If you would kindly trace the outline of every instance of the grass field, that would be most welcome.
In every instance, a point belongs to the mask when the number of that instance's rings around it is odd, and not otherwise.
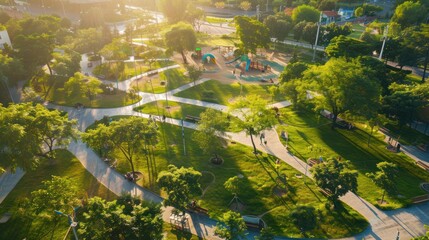
[[[237,82],[226,84],[221,83],[215,80],[211,80],[201,84],[194,87],[178,93],[176,96],[181,97],[200,100],[209,102],[218,103],[224,105],[229,105],[233,100],[241,95],[244,96],[251,94],[259,95],[260,97],[269,101],[273,99],[273,98],[269,90],[270,85],[250,84],[241,84]],[[280,101],[284,100],[281,95],[277,95],[274,99],[276,101]]]
[[[359,24],[353,24],[352,27],[352,33],[349,35],[347,36],[349,37],[357,39],[359,39],[362,33],[365,31],[366,27]]]
[[[181,127],[164,124],[159,124],[159,143],[155,149],[155,158],[157,173],[165,169],[169,163],[178,166],[193,167],[204,174],[201,180],[202,187],[205,191],[205,195],[197,199],[199,204],[205,208],[209,209],[210,216],[216,218],[229,209],[228,205],[232,198],[232,194],[225,190],[223,183],[232,176],[242,176],[238,195],[245,207],[241,214],[252,215],[265,214],[263,220],[275,230],[276,234],[297,237],[302,237],[300,230],[293,223],[289,214],[299,204],[310,205],[316,208],[318,221],[317,226],[305,234],[321,238],[329,238],[353,235],[361,231],[367,226],[367,222],[356,212],[346,207],[331,211],[325,208],[327,200],[317,189],[313,182],[307,179],[305,184],[303,178],[291,167],[282,163],[277,169],[275,165],[276,158],[266,155],[257,158],[252,153],[251,148],[238,144],[231,143],[220,154],[225,161],[221,166],[210,164],[210,156],[203,154],[192,139],[192,130],[184,129],[184,141],[186,145],[186,156],[184,150]],[[144,156],[139,156],[135,162],[135,169],[142,172],[144,176],[138,183],[164,196],[166,195],[155,186],[150,187],[146,162]],[[118,150],[112,157],[118,159],[117,171],[128,172],[130,168],[129,164]],[[162,132],[166,133],[166,141],[168,148],[165,148]]]
[[[429,180],[429,174],[415,165],[414,161],[403,153],[394,153],[387,150],[381,134],[378,133],[371,139],[369,147],[367,143],[369,135],[366,129],[361,129],[357,128],[351,131],[342,129],[338,129],[332,130],[329,121],[325,118],[304,110],[298,112],[288,109],[281,109],[281,118],[287,126],[282,126],[278,128],[279,132],[283,130],[287,131],[289,136],[288,146],[291,151],[302,159],[325,157],[336,157],[340,156],[349,162],[351,167],[359,172],[358,183],[358,194],[375,205],[387,209],[393,209],[403,207],[410,203],[410,198],[426,193],[418,187],[420,183]],[[377,171],[376,164],[382,161],[388,161],[397,164],[400,168],[396,181],[399,195],[387,197],[387,203],[380,206],[377,201],[382,195],[382,191],[364,174]]]
[[[142,98],[139,96],[134,97],[136,98],[132,98],[125,92],[115,89],[116,93],[114,94],[105,94],[103,93],[98,95],[92,100],[84,96],[67,96],[63,90],[64,84],[68,79],[62,78],[56,78],[52,83],[52,87],[48,88],[48,93],[44,99],[59,105],[73,106],[77,103],[80,103],[87,107],[102,108],[106,108],[119,107],[129,105],[139,101]],[[41,87],[35,87],[33,83],[33,88],[39,91],[37,91],[40,96],[46,95],[41,91]]]
[[[164,101],[157,101],[137,107],[135,110],[144,113],[159,116],[165,115],[167,117],[178,119],[184,119],[188,115],[194,116],[198,117],[200,114],[206,110],[206,108],[188,104],[180,103],[176,102],[168,101],[169,108],[166,108],[168,102]]]
[[[165,71],[161,73],[156,77],[150,79],[141,80],[137,82],[135,80],[130,86],[136,88],[143,92],[154,93],[163,93],[177,88],[192,81],[190,78],[184,75],[184,70],[179,68],[180,69],[170,69]]]

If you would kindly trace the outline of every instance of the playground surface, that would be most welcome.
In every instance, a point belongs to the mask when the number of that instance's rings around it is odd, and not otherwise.
[[[203,77],[217,80],[225,84],[237,81],[243,84],[275,84],[279,82],[278,77],[283,70],[290,58],[282,54],[270,51],[251,55],[250,57],[244,55],[237,57],[233,56],[231,48],[217,47],[203,47],[200,54],[202,58],[194,57],[196,56],[194,52],[188,53],[188,58],[190,63],[196,66],[203,67],[204,71]]]

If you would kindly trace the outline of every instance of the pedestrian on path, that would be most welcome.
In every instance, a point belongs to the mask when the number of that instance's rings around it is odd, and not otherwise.
[[[260,143],[262,146],[263,142],[263,141],[265,137],[264,133],[261,133],[260,136]]]

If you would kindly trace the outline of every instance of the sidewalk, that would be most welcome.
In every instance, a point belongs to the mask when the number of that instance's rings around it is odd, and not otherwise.
[[[4,173],[0,175],[0,204],[2,203],[7,196],[13,189],[20,180],[24,175],[25,173],[21,168],[17,168],[15,172],[15,173],[10,172],[9,170]]]

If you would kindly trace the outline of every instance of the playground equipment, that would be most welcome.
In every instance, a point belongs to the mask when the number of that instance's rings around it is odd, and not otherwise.
[[[202,62],[205,63],[210,63],[208,62],[216,63],[216,61],[215,56],[209,53],[207,53],[203,55],[202,58]]]
[[[258,61],[251,61],[251,60],[247,55],[243,55],[239,57],[238,57],[231,61],[227,62],[226,63],[226,64],[230,64],[240,60],[241,62],[235,65],[235,68],[241,68],[243,72],[244,71],[249,71],[249,69],[252,69],[257,70],[263,72],[267,72],[271,71],[271,67],[269,65],[265,65],[262,63]]]

